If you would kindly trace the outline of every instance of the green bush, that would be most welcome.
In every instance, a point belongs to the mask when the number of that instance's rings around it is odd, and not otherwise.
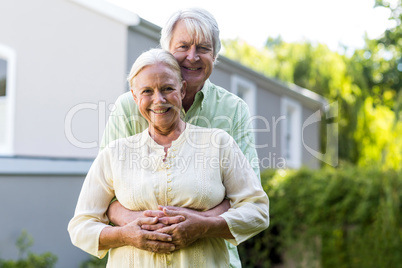
[[[57,261],[57,256],[49,252],[39,255],[33,253],[27,250],[33,245],[33,240],[31,236],[24,230],[21,234],[16,243],[17,248],[19,249],[19,256],[18,260],[6,260],[0,259],[0,268],[50,268],[54,267],[54,266]]]
[[[80,268],[102,268],[106,267],[107,262],[108,258],[108,256],[107,256],[102,259],[96,258],[98,257],[90,256],[90,259],[87,260],[81,263]]]
[[[284,262],[285,266],[337,268],[342,267],[354,268],[367,267],[398,267],[402,262],[402,223],[401,219],[402,211],[402,175],[394,171],[384,171],[346,166],[338,169],[331,169],[313,170],[303,169],[295,171],[281,170],[269,170],[262,173],[262,184],[270,199],[270,227],[262,233],[239,246],[239,251],[244,267],[268,267],[274,263]]]

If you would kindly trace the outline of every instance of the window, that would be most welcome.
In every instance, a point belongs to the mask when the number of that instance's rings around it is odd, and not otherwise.
[[[281,102],[281,115],[284,119],[282,121],[282,135],[281,139],[282,155],[286,160],[286,163],[289,168],[299,168],[301,165],[301,154],[302,150],[301,135],[301,117],[302,109],[300,104],[297,101],[284,97]]]
[[[2,97],[6,96],[6,91],[7,73],[7,61],[3,59],[0,58],[0,97]]]
[[[244,100],[248,106],[250,111],[251,116],[257,115],[256,114],[256,87],[254,83],[239,76],[235,75],[232,76],[231,90],[232,92]]]
[[[14,126],[13,127],[14,103],[15,81],[15,52],[11,49],[7,47],[0,44],[0,154],[3,155],[8,154],[6,155],[12,154],[12,141]]]

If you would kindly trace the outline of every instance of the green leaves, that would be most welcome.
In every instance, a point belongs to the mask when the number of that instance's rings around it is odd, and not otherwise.
[[[284,82],[293,83],[313,91],[327,98],[329,103],[337,102],[339,109],[338,125],[339,129],[339,158],[344,161],[361,166],[370,166],[374,165],[386,169],[402,170],[402,152],[402,86],[402,6],[400,0],[390,2],[381,0],[376,0],[376,6],[389,9],[392,15],[390,19],[395,21],[395,27],[386,31],[382,37],[376,40],[365,39],[366,44],[364,48],[356,50],[352,55],[345,55],[329,50],[327,46],[322,44],[314,44],[307,41],[303,42],[287,43],[280,38],[267,38],[266,47],[262,49],[256,49],[240,39],[223,41],[226,56],[238,61],[251,68],[269,77],[278,79]],[[325,128],[323,128],[321,138],[325,138]],[[321,140],[321,144],[324,149],[325,140]]]
[[[50,268],[54,267],[54,266],[57,261],[57,256],[49,252],[46,252],[40,255],[30,252],[29,249],[33,244],[33,238],[28,234],[26,230],[23,230],[21,234],[17,240],[16,245],[19,250],[19,256],[18,260],[6,260],[0,259],[0,267],[3,268]]]
[[[394,171],[384,171],[374,168],[359,168],[348,165],[344,165],[337,169],[330,168],[319,170],[302,169],[298,170],[269,170],[262,173],[262,183],[270,199],[270,210],[271,220],[270,227],[264,232],[239,246],[244,267],[268,267],[259,264],[264,260],[272,265],[275,262],[271,256],[276,255],[282,256],[282,262],[289,263],[292,259],[297,265],[291,267],[314,267],[317,262],[324,268],[333,267],[364,268],[391,267],[398,267],[402,260],[402,193],[402,175]]]

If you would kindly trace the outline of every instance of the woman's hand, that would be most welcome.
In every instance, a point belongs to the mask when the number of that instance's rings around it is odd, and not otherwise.
[[[141,226],[146,225],[154,225],[158,223],[158,217],[141,217],[122,227],[107,227],[102,230],[99,241],[99,249],[102,250],[124,246],[133,246],[137,248],[157,253],[168,253],[175,250],[175,245],[173,244],[171,235],[164,233],[150,231],[142,229]]]

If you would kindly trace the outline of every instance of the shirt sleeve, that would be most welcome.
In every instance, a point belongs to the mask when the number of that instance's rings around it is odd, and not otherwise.
[[[221,164],[223,181],[226,191],[226,195],[230,201],[231,208],[226,212],[221,215],[226,221],[234,239],[228,239],[228,242],[237,245],[267,228],[269,224],[269,199],[262,187],[260,179],[257,177],[250,164],[234,140],[228,135],[227,139],[229,140],[229,146],[225,146],[222,150]]]
[[[127,92],[119,96],[114,105],[114,107],[108,119],[102,139],[100,146],[100,150],[102,150],[109,144],[113,141],[121,138],[125,138],[136,134],[147,128],[148,124],[146,120],[139,114],[138,109],[130,92]]]
[[[244,101],[240,101],[236,111],[237,119],[234,123],[231,135],[234,139],[243,153],[246,158],[249,162],[256,175],[260,179],[259,159],[258,158],[257,152],[255,148],[255,140],[253,130],[252,132],[251,118],[248,106]]]
[[[106,214],[110,201],[115,196],[110,169],[111,164],[109,160],[110,158],[107,150],[104,150],[97,156],[86,177],[81,190],[77,204],[74,216],[68,224],[68,229],[72,243],[86,252],[100,258],[104,257],[108,251],[106,250],[99,250],[99,237],[102,230],[107,226],[109,221]]]

